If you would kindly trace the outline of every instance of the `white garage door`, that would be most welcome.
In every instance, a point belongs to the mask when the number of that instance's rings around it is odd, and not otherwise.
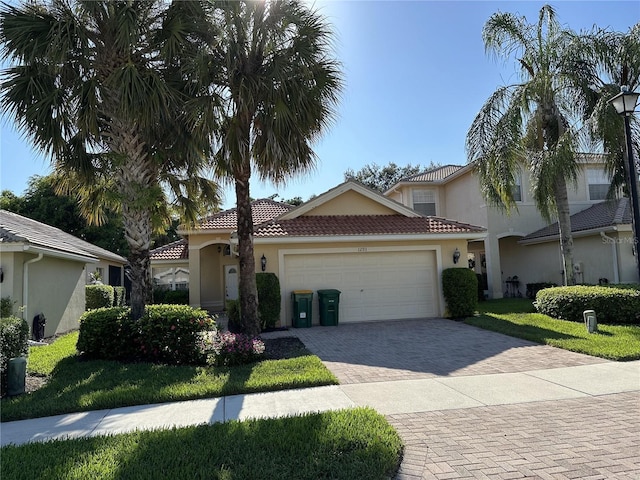
[[[340,300],[339,323],[378,320],[436,317],[438,313],[435,255],[433,251],[402,251],[398,252],[330,253],[300,254],[284,255],[285,275],[286,310],[289,323],[291,319],[290,291],[305,289],[314,290],[313,323],[318,323],[318,311],[317,290],[332,288],[341,290]]]

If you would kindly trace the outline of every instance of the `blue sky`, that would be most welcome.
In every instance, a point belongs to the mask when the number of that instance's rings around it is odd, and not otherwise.
[[[282,198],[300,196],[305,200],[314,194],[320,194],[342,182],[344,171],[349,168],[356,170],[371,162],[383,165],[394,161],[397,165],[438,163],[447,164],[463,164],[467,162],[464,146],[466,133],[477,111],[497,86],[517,81],[516,66],[499,62],[485,53],[481,36],[482,27],[490,15],[498,11],[516,13],[527,17],[529,23],[535,23],[543,2],[510,1],[316,1],[315,5],[327,18],[336,32],[336,54],[342,63],[346,83],[336,121],[314,148],[319,158],[314,173],[290,179],[286,185],[277,187],[252,180],[251,195],[255,198],[264,198],[276,193]],[[586,1],[551,1],[561,23],[576,31],[590,29],[595,25],[625,32],[640,19],[640,1]],[[49,174],[49,161],[41,156],[13,129],[11,120],[3,117],[0,141],[0,187],[22,195],[30,176]],[[234,192],[227,187],[223,206],[228,209],[234,205]]]

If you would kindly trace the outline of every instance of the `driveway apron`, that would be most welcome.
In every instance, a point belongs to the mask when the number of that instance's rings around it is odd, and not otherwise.
[[[389,396],[393,401],[378,408],[401,434],[406,450],[396,480],[439,479],[505,479],[528,478],[555,479],[640,479],[640,381],[638,363],[619,363],[537,344],[444,319],[426,319],[346,324],[337,326],[304,328],[268,333],[265,337],[296,336],[337,376],[346,394],[361,391],[371,398]],[[454,387],[461,397],[445,407],[429,408],[430,397],[435,397]],[[415,405],[410,413],[403,412],[406,403]],[[618,379],[624,380],[624,388],[617,389]],[[535,389],[543,384],[545,390],[538,395]],[[393,390],[403,391],[401,396],[393,397]]]

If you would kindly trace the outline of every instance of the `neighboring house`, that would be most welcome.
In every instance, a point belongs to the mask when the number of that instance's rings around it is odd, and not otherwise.
[[[104,284],[123,285],[126,260],[120,256],[70,235],[59,229],[7,211],[0,210],[0,262],[2,270],[2,281],[0,285],[0,297],[10,297],[15,303],[14,313],[26,319],[31,327],[34,316],[41,313],[46,317],[45,337],[78,328],[78,320],[85,310],[85,287],[94,272],[98,272]]]
[[[486,278],[486,293],[491,298],[500,298],[506,293],[526,294],[526,283],[549,282],[563,284],[562,265],[556,226],[555,234],[547,230],[548,224],[541,216],[530,194],[530,177],[524,168],[518,176],[514,196],[517,204],[510,214],[487,205],[482,196],[479,182],[472,165],[447,165],[402,180],[385,192],[386,196],[426,215],[436,215],[485,226],[487,230],[486,238],[468,242],[469,266]],[[632,253],[631,220],[627,212],[628,201],[623,200],[610,207],[603,206],[610,183],[602,156],[593,154],[582,154],[581,167],[574,189],[569,184],[569,199],[573,223],[572,228],[575,238],[575,259],[579,272],[576,279],[581,283],[597,283],[601,278],[613,282],[639,282]]]
[[[266,261],[265,271],[276,273],[280,281],[282,298],[280,324],[286,326],[291,325],[292,317],[291,293],[296,290],[337,289],[341,291],[339,311],[340,322],[433,317],[443,316],[445,310],[441,282],[442,269],[467,265],[453,263],[454,252],[458,251],[465,263],[468,241],[482,241],[486,233],[483,227],[438,217],[427,217],[354,181],[348,181],[296,208],[269,200],[259,200],[252,203],[256,271],[260,271],[262,256]],[[232,209],[210,216],[194,228],[180,232],[187,240],[153,251],[151,264],[155,272],[173,260],[172,268],[182,268],[184,264],[183,254],[188,242],[190,304],[214,310],[224,308],[225,300],[237,298],[239,266],[235,251],[236,210]],[[314,295],[313,324],[318,324],[317,295]]]

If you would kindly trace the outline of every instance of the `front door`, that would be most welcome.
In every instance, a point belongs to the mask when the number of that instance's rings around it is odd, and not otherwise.
[[[234,265],[225,265],[225,296],[226,300],[238,300],[238,266]]]

